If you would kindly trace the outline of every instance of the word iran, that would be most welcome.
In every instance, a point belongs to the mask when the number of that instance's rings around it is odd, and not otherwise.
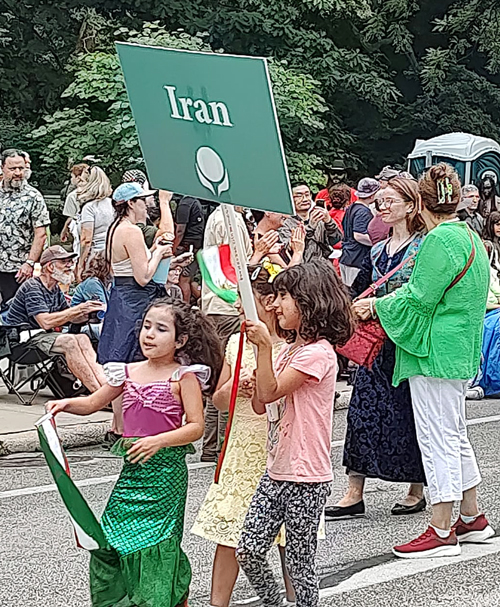
[[[230,119],[228,107],[221,101],[207,102],[201,99],[194,100],[189,97],[176,97],[176,87],[172,85],[165,85],[171,110],[171,118],[189,121],[196,121],[203,124],[209,124],[232,127],[233,125]]]

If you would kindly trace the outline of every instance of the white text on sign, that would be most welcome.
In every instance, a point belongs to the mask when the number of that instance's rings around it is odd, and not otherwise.
[[[172,85],[165,85],[164,87],[167,92],[169,102],[171,109],[171,118],[189,121],[196,121],[203,124],[209,124],[232,127],[233,125],[230,119],[228,108],[224,103],[219,101],[209,102],[208,103],[201,99],[194,100],[188,97],[176,97],[176,87]]]

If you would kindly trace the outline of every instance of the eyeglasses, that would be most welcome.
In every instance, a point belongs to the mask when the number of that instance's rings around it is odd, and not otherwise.
[[[305,193],[299,193],[293,194],[293,198],[299,200],[307,199],[311,199],[312,197],[311,193],[309,192]]]
[[[375,208],[379,211],[383,208],[391,209],[389,208],[391,208],[393,204],[401,203],[405,202],[401,199],[387,198],[383,198],[379,199],[375,199]]]

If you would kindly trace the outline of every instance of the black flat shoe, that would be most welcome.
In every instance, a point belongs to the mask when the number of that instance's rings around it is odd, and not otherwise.
[[[341,520],[361,517],[365,516],[365,505],[363,499],[361,501],[353,505],[344,507],[338,506],[332,506],[325,508],[325,516],[326,520]]]
[[[396,503],[391,510],[391,515],[405,515],[418,513],[425,510],[427,505],[426,500],[424,495],[421,500],[412,506]]]

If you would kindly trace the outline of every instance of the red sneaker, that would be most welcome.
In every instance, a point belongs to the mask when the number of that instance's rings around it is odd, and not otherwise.
[[[473,522],[468,524],[463,521],[460,516],[453,527],[459,542],[466,543],[466,542],[477,543],[482,543],[494,536],[495,532],[493,528],[489,524],[484,514],[480,514]]]
[[[429,527],[422,535],[406,544],[394,547],[392,552],[398,557],[411,559],[424,558],[428,558],[440,556],[457,556],[461,554],[461,548],[454,530],[452,530],[448,538],[440,538],[433,528]]]

